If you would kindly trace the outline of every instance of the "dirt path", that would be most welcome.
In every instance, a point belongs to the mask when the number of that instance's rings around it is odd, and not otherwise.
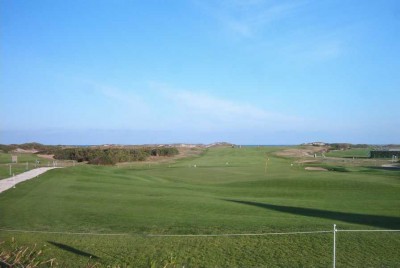
[[[0,180],[0,193],[14,187],[15,185],[19,183],[36,177],[41,174],[45,173],[47,171],[58,167],[41,167],[43,168],[39,168],[31,170],[9,178]]]

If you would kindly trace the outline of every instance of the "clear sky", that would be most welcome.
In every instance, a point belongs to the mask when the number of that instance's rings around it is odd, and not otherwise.
[[[385,144],[400,143],[400,0],[306,0],[302,1],[270,0],[175,0],[171,1],[99,0],[70,1],[56,0],[0,0],[0,143],[19,143],[35,141],[47,144],[97,144],[112,143],[133,144],[156,143],[210,143],[216,141],[225,141],[240,144],[295,144],[314,141]]]

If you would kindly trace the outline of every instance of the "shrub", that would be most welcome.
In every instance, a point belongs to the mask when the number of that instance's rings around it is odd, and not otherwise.
[[[114,165],[117,163],[108,155],[103,155],[90,160],[89,163],[89,164],[102,165]]]
[[[54,153],[54,158],[62,160],[74,160],[80,162],[87,161],[91,164],[104,165],[112,165],[116,163],[123,162],[138,161],[142,161],[146,160],[150,156],[173,156],[179,154],[178,148],[170,147],[163,147],[155,148],[145,147],[132,149],[130,148],[109,148],[105,149],[101,148],[94,148],[79,147],[75,148],[58,149]]]

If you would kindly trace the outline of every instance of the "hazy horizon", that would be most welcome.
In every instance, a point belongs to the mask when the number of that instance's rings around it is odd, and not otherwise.
[[[285,1],[241,0],[164,2],[156,1],[28,1],[0,1],[0,99],[0,143],[6,144],[36,141],[45,144],[115,144],[208,143],[223,141],[239,144],[297,144],[316,141],[379,144],[400,143],[399,77],[400,61],[400,2],[392,0],[376,1]]]

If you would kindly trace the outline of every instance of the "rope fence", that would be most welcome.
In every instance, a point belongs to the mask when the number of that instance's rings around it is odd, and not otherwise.
[[[76,232],[71,232],[51,231],[46,231],[32,230],[28,230],[10,229],[6,229],[0,228],[0,231],[8,232],[25,233],[33,233],[50,234],[54,234],[73,235],[83,235],[102,236],[126,236],[130,234],[124,233],[96,233]]]
[[[389,230],[371,229],[353,229],[348,230],[342,229],[338,229],[335,223],[332,230],[312,231],[283,232],[257,233],[249,233],[215,234],[136,234],[136,235],[144,237],[228,237],[251,236],[262,236],[285,235],[299,235],[310,234],[333,233],[333,268],[336,268],[336,233],[339,232],[400,232],[400,230],[395,230],[387,229]],[[9,232],[32,233],[52,234],[75,235],[81,235],[104,236],[132,236],[135,234],[124,233],[100,233],[78,232],[62,232],[52,231],[24,230],[8,229],[0,228],[0,231]]]
[[[309,231],[280,232],[260,233],[248,233],[214,234],[141,234],[119,233],[102,233],[80,232],[73,232],[51,231],[29,230],[12,229],[8,229],[0,228],[0,231],[8,232],[31,233],[55,234],[76,235],[81,235],[104,236],[133,236],[135,235],[149,237],[219,237],[242,236],[257,236],[280,235],[285,235],[308,234],[329,233],[333,233],[333,230]],[[400,232],[400,230],[388,230],[372,229],[354,230],[336,229],[336,232]]]

